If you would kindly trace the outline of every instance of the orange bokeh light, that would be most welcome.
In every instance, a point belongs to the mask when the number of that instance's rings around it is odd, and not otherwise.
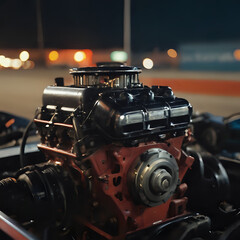
[[[49,59],[50,61],[54,61],[58,60],[59,56],[59,53],[56,51],[51,51],[49,54]]]
[[[168,56],[172,58],[176,58],[178,54],[177,55],[177,51],[173,49],[169,49],[167,52]]]
[[[239,61],[240,61],[240,49],[236,49],[233,54],[236,60]]]

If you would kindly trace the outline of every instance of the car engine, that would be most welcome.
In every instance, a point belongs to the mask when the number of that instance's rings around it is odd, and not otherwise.
[[[197,181],[196,176],[186,175],[198,155],[183,150],[183,146],[189,142],[191,134],[189,128],[192,112],[192,108],[187,100],[175,97],[170,87],[162,86],[144,87],[139,80],[140,68],[111,63],[112,65],[100,64],[96,67],[76,68],[71,69],[70,73],[73,77],[74,84],[66,87],[62,78],[56,78],[54,86],[45,87],[42,100],[43,104],[37,111],[33,121],[36,126],[40,139],[39,149],[43,155],[43,159],[31,159],[27,161],[21,155],[21,168],[13,172],[4,174],[0,183],[0,210],[17,221],[25,229],[39,239],[74,239],[78,240],[105,239],[121,240],[125,239],[215,239],[209,238],[210,230],[210,218],[205,215],[200,215],[197,209],[187,207],[189,196],[195,199],[193,193],[196,189],[191,182],[191,178]],[[14,237],[8,230],[4,232]],[[16,239],[31,239],[20,237]]]

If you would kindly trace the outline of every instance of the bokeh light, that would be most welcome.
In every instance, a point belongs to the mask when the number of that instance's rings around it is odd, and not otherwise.
[[[11,62],[11,67],[14,69],[19,69],[22,65],[22,61],[19,59],[13,59]]]
[[[26,51],[22,51],[19,56],[20,60],[24,62],[28,60],[29,58],[29,53]]]
[[[6,68],[10,67],[11,65],[11,59],[9,58],[4,58],[2,64],[1,65]]]
[[[0,67],[4,61],[5,57],[4,55],[0,55]]]
[[[152,69],[154,65],[153,61],[149,58],[145,58],[143,61],[143,64],[144,68],[148,69]]]
[[[29,60],[25,62],[24,61],[23,68],[26,69],[33,69],[35,67],[35,63],[33,61],[29,61]]]
[[[77,51],[74,55],[74,59],[76,62],[80,62],[86,59],[86,53],[82,51]]]
[[[113,51],[110,55],[110,57],[112,61],[121,62],[126,62],[128,58],[128,54],[126,52],[122,51]]]
[[[239,61],[240,61],[240,49],[236,49],[233,54],[236,60]]]
[[[54,61],[58,60],[59,56],[59,53],[58,52],[54,50],[55,51],[51,51],[49,54],[49,59],[50,61]]]
[[[177,55],[177,51],[173,49],[169,49],[167,52],[168,56],[172,58],[176,58],[178,54]]]

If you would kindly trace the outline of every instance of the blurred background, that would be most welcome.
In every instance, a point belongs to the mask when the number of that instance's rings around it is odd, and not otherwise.
[[[141,67],[143,71],[139,78],[147,85],[168,85],[172,88],[176,96],[183,97],[189,100],[196,111],[202,112],[206,111],[219,115],[226,116],[240,111],[240,32],[239,28],[240,20],[239,16],[240,2],[231,0],[227,1],[218,0],[198,1],[187,0],[183,1],[144,0],[117,0],[113,1],[105,0],[87,0],[50,1],[42,0],[0,0],[0,111],[6,111],[23,117],[32,118],[37,107],[41,105],[41,98],[43,90],[47,85],[54,84],[54,77],[64,77],[66,82],[70,85],[72,80],[68,73],[70,68],[75,67],[95,66],[96,62],[113,61],[119,61],[126,62],[131,65]]]

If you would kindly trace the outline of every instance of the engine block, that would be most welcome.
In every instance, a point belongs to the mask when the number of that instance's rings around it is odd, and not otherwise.
[[[27,191],[34,192],[29,202],[37,202],[36,206],[44,207],[43,202],[47,201],[59,203],[53,211],[48,204],[49,211],[59,229],[75,228],[79,239],[124,239],[131,233],[181,217],[188,214],[186,209],[187,199],[184,194],[187,189],[187,184],[181,181],[193,162],[193,158],[185,154],[182,150],[182,145],[186,137],[186,130],[191,120],[192,108],[187,100],[175,97],[170,87],[144,86],[139,82],[138,74],[142,71],[138,68],[121,65],[107,66],[103,65],[96,67],[70,69],[75,84],[66,87],[61,79],[57,79],[55,86],[50,86],[45,89],[43,95],[43,105],[39,110],[34,120],[42,142],[37,146],[44,154],[47,162],[40,167],[27,168],[19,173],[13,183],[10,179],[4,183],[5,188],[8,184],[17,189],[25,189],[27,199]],[[34,218],[25,216],[24,221]],[[37,188],[36,184],[43,187]]]

